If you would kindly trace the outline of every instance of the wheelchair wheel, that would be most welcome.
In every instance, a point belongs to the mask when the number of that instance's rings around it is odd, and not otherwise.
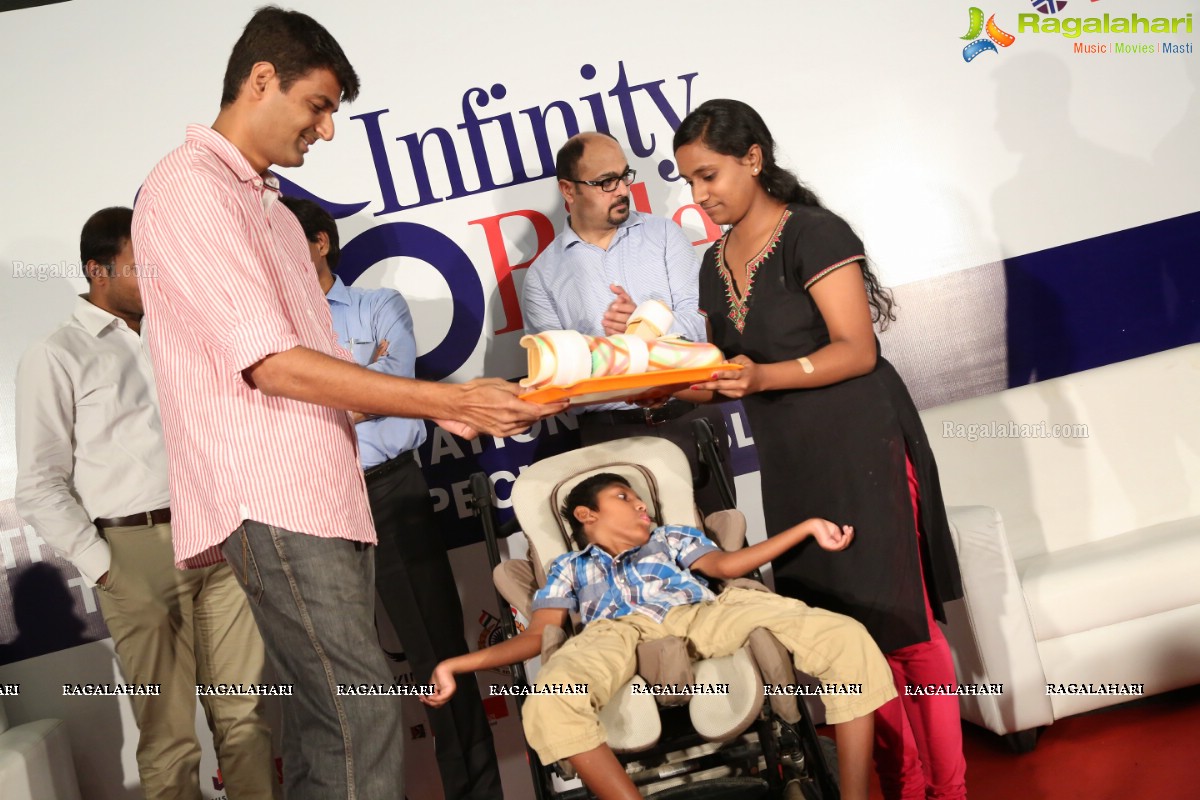
[[[653,792],[647,796],[647,800],[765,800],[768,793],[767,784],[759,779],[726,778],[707,780],[688,785],[672,787],[659,792]]]
[[[815,781],[811,780],[803,781],[794,781],[788,784],[784,796],[785,800],[838,800],[839,794],[828,796]],[[836,786],[839,781],[837,745],[830,738],[823,736],[817,736],[818,740],[833,782]],[[787,794],[794,783],[800,794]]]

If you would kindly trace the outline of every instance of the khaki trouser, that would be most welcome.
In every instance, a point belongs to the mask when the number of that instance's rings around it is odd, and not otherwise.
[[[890,667],[863,625],[846,616],[808,606],[801,601],[765,592],[734,588],[721,593],[715,602],[672,607],[661,624],[641,614],[592,621],[579,636],[572,637],[549,660],[538,676],[537,686],[587,682],[588,694],[542,694],[530,696],[521,709],[526,737],[545,765],[592,749],[606,742],[598,712],[635,673],[637,643],[675,635],[687,639],[692,653],[700,658],[723,657],[742,647],[755,627],[768,629],[793,656],[795,667],[829,685],[862,684],[862,694],[823,694],[829,724],[836,724],[869,714],[897,695]]]
[[[161,685],[161,695],[131,697],[139,732],[137,758],[142,788],[148,800],[200,800],[198,767],[202,752],[195,732],[196,684],[261,684],[264,662],[264,648],[245,596],[227,564],[182,571],[175,568],[170,524],[113,528],[103,531],[113,554],[105,586],[98,587],[100,605],[127,683]],[[226,793],[230,800],[273,798],[277,784],[271,749],[271,733],[263,718],[261,697],[224,695],[200,697],[212,734]]]

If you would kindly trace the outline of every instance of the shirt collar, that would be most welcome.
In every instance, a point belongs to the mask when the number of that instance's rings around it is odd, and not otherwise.
[[[348,290],[344,283],[339,276],[335,275],[333,284],[325,296],[330,303],[338,303],[342,305],[350,305],[351,299]]]
[[[604,549],[599,547],[593,542],[589,542],[584,548],[577,553],[578,557],[583,558],[606,558],[609,562],[614,561],[616,557],[611,556]],[[646,543],[628,549],[617,554],[618,557],[627,553],[639,550],[647,545],[659,535],[663,530],[662,526],[657,526],[651,532]]]
[[[210,151],[226,165],[240,181],[251,183],[257,188],[268,187],[276,192],[280,191],[278,178],[270,171],[264,176],[256,172],[238,148],[221,134],[206,125],[192,124],[187,127],[186,140],[196,144]]]
[[[98,337],[106,328],[118,321],[118,317],[100,308],[89,301],[84,295],[79,295],[73,313],[74,317],[87,332],[94,337]]]
[[[578,557],[589,558],[596,552],[604,552],[593,543],[588,543],[584,548],[577,553]]]
[[[629,230],[644,223],[643,222],[641,213],[631,209],[628,217],[618,228],[613,240],[614,243],[627,235]],[[567,224],[563,230],[564,244],[564,248],[568,248],[576,244],[585,243],[574,230],[570,225],[570,218],[568,215]]]

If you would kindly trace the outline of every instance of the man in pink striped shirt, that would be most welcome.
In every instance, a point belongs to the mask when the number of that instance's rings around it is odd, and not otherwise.
[[[345,687],[393,682],[374,632],[373,526],[348,411],[435,419],[457,434],[512,435],[560,407],[538,407],[517,399],[515,385],[486,378],[452,386],[405,379],[359,368],[337,344],[327,304],[313,272],[306,240],[298,221],[281,203],[271,165],[298,166],[314,142],[333,138],[333,112],[358,95],[358,77],[338,44],[323,27],[306,15],[270,7],[257,11],[233,49],[226,72],[221,110],[212,128],[190,125],[185,143],[158,163],[142,187],[133,219],[133,245],[148,268],[140,278],[168,452],[177,566],[184,568],[228,559],[248,595],[278,680],[295,685],[294,696],[283,703],[284,781],[287,798],[403,798],[402,741],[399,698],[347,694]]]

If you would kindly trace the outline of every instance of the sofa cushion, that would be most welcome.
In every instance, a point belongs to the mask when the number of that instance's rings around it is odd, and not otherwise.
[[[929,409],[921,414],[939,469],[943,499],[948,506],[984,505],[995,508],[1005,520],[1009,549],[1017,561],[1088,544],[1134,531],[1200,515],[1200,422],[1195,400],[1200,390],[1200,344],[1195,344]]]
[[[1200,516],[1128,532],[1111,538],[1021,560],[1016,565],[1038,642],[1044,641],[1200,603],[1200,581],[1195,580],[1195,566],[1200,563]]]

